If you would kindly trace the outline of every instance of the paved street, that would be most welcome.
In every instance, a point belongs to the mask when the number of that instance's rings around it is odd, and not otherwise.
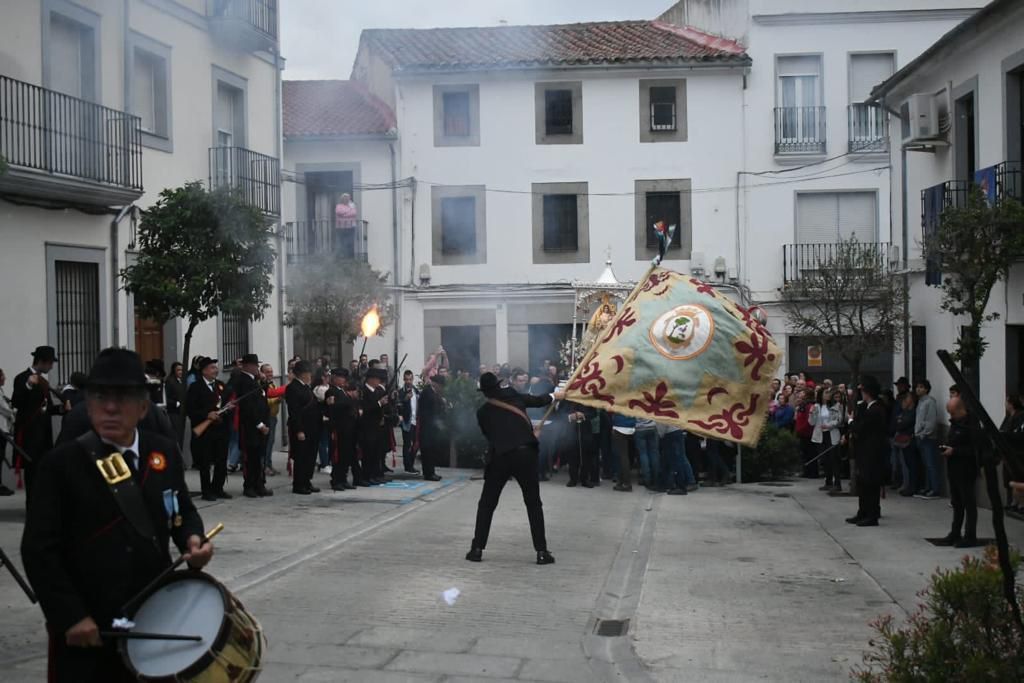
[[[945,501],[885,499],[881,528],[854,528],[841,521],[856,507],[854,499],[826,497],[812,481],[783,486],[748,485],[702,490],[686,497],[565,488],[563,474],[542,487],[551,545],[558,564],[541,568],[534,564],[524,507],[514,482],[501,501],[484,564],[464,561],[481,482],[470,479],[471,472],[443,471],[443,482],[397,481],[389,487],[307,497],[292,496],[283,477],[276,478],[277,496],[268,500],[202,504],[206,523],[225,522],[212,572],[230,587],[261,622],[271,643],[262,681],[587,681],[610,680],[649,681],[843,680],[869,637],[868,620],[881,613],[906,614],[932,568],[956,564],[960,551],[933,547],[922,538],[943,534],[950,512]],[[44,648],[37,609],[27,603],[8,576],[0,576],[0,662],[10,683],[42,680]],[[19,498],[0,500],[0,544],[16,558],[22,518]],[[629,619],[627,637],[595,636],[598,619]],[[1024,524],[1010,520],[1011,540],[1024,545]],[[441,596],[452,587],[461,592],[451,606]],[[240,478],[230,478],[229,491],[240,489]],[[991,535],[986,521],[979,531]]]

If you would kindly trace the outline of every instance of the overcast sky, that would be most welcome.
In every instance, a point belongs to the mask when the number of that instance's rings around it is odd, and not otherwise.
[[[284,0],[281,4],[282,52],[287,61],[284,76],[288,80],[303,79],[348,78],[357,49],[360,30],[367,28],[421,28],[445,26],[472,26],[497,25],[503,20],[511,24],[546,24],[591,21],[654,18],[673,4],[673,0]]]

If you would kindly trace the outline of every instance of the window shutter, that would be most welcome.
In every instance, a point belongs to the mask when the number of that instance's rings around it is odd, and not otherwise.
[[[838,232],[839,238],[845,240],[855,236],[861,243],[876,242],[876,224],[877,214],[875,193],[867,192],[838,193]]]
[[[850,103],[864,102],[869,97],[872,89],[894,73],[893,55],[888,53],[875,53],[871,54],[856,54],[850,56]]]
[[[796,226],[796,240],[798,244],[831,243],[836,241],[838,234],[839,209],[836,194],[832,193],[801,193],[797,195]]]

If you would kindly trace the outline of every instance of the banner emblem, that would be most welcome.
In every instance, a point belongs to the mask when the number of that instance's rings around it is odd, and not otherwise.
[[[687,304],[668,311],[656,318],[649,331],[650,341],[663,356],[672,360],[689,360],[701,355],[710,346],[715,330],[714,321],[709,311],[703,305]]]

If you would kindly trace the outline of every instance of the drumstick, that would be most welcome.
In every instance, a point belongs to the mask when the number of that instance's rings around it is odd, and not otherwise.
[[[104,639],[122,639],[129,640],[133,639],[156,640],[201,642],[203,637],[196,635],[189,635],[167,634],[125,631],[101,631],[99,635]]]
[[[128,614],[142,596],[147,595],[169,575],[173,572],[185,562],[187,558],[188,553],[183,553],[175,562],[164,570],[156,577],[143,589],[126,603],[122,610],[122,614]],[[201,546],[210,540],[222,531],[224,527],[223,523],[218,523],[207,533],[202,538]]]

